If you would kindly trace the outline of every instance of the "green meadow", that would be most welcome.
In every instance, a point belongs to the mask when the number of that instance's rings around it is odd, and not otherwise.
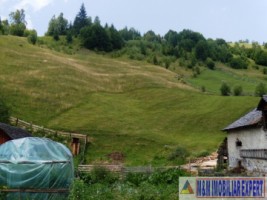
[[[226,135],[221,129],[255,107],[260,98],[251,96],[227,97],[220,96],[219,89],[222,81],[229,82],[232,86],[241,85],[245,94],[251,95],[259,82],[264,81],[264,77],[258,79],[260,72],[252,71],[246,75],[239,72],[225,70],[223,66],[215,70],[204,69],[196,78],[186,78],[187,85],[176,79],[176,73],[159,66],[152,65],[142,61],[135,61],[124,58],[113,58],[109,55],[97,54],[91,51],[81,49],[70,53],[61,53],[43,45],[30,45],[25,38],[20,38],[12,36],[0,36],[0,94],[10,108],[12,116],[43,126],[59,130],[78,132],[86,134],[91,138],[86,154],[86,163],[102,163],[113,162],[106,156],[113,152],[121,152],[125,157],[123,162],[127,165],[164,165],[175,164],[175,160],[168,160],[169,155],[179,146],[190,151],[190,157],[197,157],[203,152],[210,152],[215,151]],[[207,93],[200,93],[199,88],[204,85]]]

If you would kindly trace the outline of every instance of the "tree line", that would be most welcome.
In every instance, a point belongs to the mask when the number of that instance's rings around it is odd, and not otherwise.
[[[133,28],[125,28],[118,30],[112,25],[101,25],[100,17],[90,18],[87,14],[84,4],[82,4],[72,23],[65,18],[63,12],[57,16],[53,15],[49,22],[46,36],[52,36],[55,40],[59,40],[61,35],[65,36],[68,43],[72,42],[74,37],[78,39],[83,47],[97,51],[112,52],[113,56],[126,56],[131,59],[144,60],[150,63],[168,68],[174,62],[179,61],[181,66],[185,66],[192,69],[197,74],[199,70],[197,68],[198,65],[203,65],[210,69],[216,68],[216,62],[221,62],[235,69],[247,69],[253,59],[256,65],[260,65],[267,66],[267,52],[257,43],[253,43],[251,48],[247,48],[237,43],[231,46],[223,39],[207,39],[200,33],[189,30],[183,30],[180,32],[170,30],[163,36],[155,33],[154,31],[150,30],[143,34]],[[27,30],[24,9],[9,13],[10,21],[6,20],[0,21],[0,34],[9,34],[19,36],[26,36],[31,43],[35,44],[37,40],[37,34],[35,30]],[[263,46],[267,49],[267,43]]]
[[[26,28],[27,23],[25,17],[25,12],[22,8],[21,10],[16,10],[15,12],[11,12],[9,15],[10,20],[1,20],[1,17],[0,20],[0,35],[6,35],[10,34],[11,35],[23,37],[27,37],[29,42],[33,44],[35,44],[37,41],[37,34],[36,30],[30,30]]]
[[[46,33],[47,36],[52,36],[55,40],[59,40],[59,35],[65,35],[68,42],[72,42],[73,36],[79,39],[83,47],[93,50],[108,52],[114,52],[113,56],[127,56],[132,59],[145,60],[151,63],[168,68],[171,63],[179,59],[181,65],[194,69],[198,62],[211,69],[215,69],[215,62],[221,62],[235,69],[247,69],[250,63],[249,59],[255,60],[255,64],[267,66],[267,52],[261,48],[260,44],[254,43],[252,48],[246,48],[238,43],[232,47],[223,39],[207,39],[200,33],[189,30],[183,30],[180,32],[170,30],[163,36],[156,34],[152,29],[141,35],[140,32],[133,28],[128,29],[127,27],[121,30],[117,30],[114,26],[106,24],[102,27],[99,17],[92,18],[88,16],[84,4],[82,4],[79,11],[73,21],[73,23],[64,18],[63,12],[58,16],[53,16],[49,23],[48,29]]]

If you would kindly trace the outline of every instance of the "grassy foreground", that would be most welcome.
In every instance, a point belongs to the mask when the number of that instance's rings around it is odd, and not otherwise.
[[[168,157],[178,146],[188,150],[193,157],[206,152],[214,151],[226,135],[219,131],[246,112],[255,107],[259,99],[254,97],[225,97],[203,94],[192,88],[179,82],[174,73],[158,66],[150,65],[146,63],[121,59],[114,59],[88,51],[82,50],[73,55],[62,54],[48,49],[28,44],[26,39],[9,36],[0,36],[0,71],[0,93],[12,110],[12,115],[37,124],[57,129],[85,133],[89,135],[91,139],[86,158],[86,162],[112,162],[106,156],[113,152],[120,152],[125,156],[124,161],[127,165],[143,165],[147,164],[160,165],[175,164],[175,161],[168,161]]]

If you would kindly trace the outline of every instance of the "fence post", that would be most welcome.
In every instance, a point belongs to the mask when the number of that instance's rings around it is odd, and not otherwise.
[[[32,121],[30,124],[30,128],[31,132],[33,132],[32,125]]]
[[[20,119],[16,118],[16,126],[18,126],[18,120]]]

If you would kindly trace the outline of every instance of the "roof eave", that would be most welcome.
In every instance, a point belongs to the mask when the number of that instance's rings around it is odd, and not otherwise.
[[[243,126],[231,128],[225,128],[220,131],[227,132],[234,130],[239,130],[243,129],[254,128],[258,127],[258,128],[262,127],[261,123],[256,123],[258,124],[254,124]]]

